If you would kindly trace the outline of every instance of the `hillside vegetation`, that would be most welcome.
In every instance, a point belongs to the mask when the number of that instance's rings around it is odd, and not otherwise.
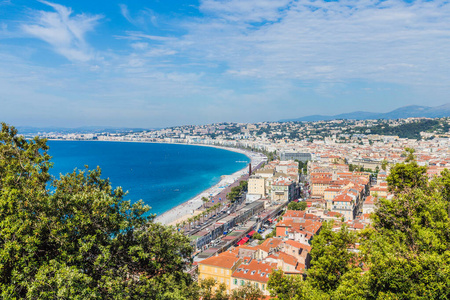
[[[424,120],[419,120],[415,122],[408,123],[395,126],[384,125],[380,124],[369,128],[365,127],[356,127],[354,131],[369,132],[370,130],[370,134],[387,135],[391,135],[398,136],[401,138],[417,139],[421,139],[420,132],[429,132],[438,131],[444,133],[448,132],[449,128],[450,128],[447,122],[442,122],[439,120],[430,120],[426,119]]]

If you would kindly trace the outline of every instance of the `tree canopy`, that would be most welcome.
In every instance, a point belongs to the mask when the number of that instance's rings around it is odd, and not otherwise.
[[[17,135],[17,130],[3,123],[0,135],[0,294],[3,299],[196,299],[196,285],[185,271],[189,266],[192,249],[187,238],[175,230],[153,222],[154,215],[148,214],[149,208],[140,201],[133,204],[123,199],[124,193],[121,188],[113,189],[108,179],[102,179],[100,169],[76,171],[53,179],[48,171],[52,166],[45,139],[35,138],[29,141]]]
[[[232,187],[230,192],[226,196],[229,201],[230,199],[230,202],[234,203],[238,197],[242,195],[243,192],[247,191],[248,183],[247,181],[243,180],[239,182],[239,185]]]
[[[301,201],[297,202],[290,202],[288,205],[287,209],[290,210],[299,210],[303,211],[307,208],[307,204],[306,201]]]

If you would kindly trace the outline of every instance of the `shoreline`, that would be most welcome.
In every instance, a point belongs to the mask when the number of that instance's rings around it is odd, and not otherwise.
[[[202,197],[214,197],[218,195],[228,187],[245,175],[248,174],[248,165],[232,174],[226,175],[221,175],[221,180],[216,184],[201,192],[193,198],[189,199],[184,202],[161,214],[156,216],[154,221],[166,225],[174,225],[187,219],[192,216],[194,216],[200,212],[199,210],[203,204]],[[212,145],[196,144],[184,144],[189,145],[211,147],[243,154],[249,158],[252,166],[256,166],[260,163],[264,161],[263,157],[256,155],[256,152],[235,148]]]
[[[237,181],[244,175],[248,173],[248,163],[245,167],[231,174],[227,174],[221,175],[221,178],[219,182],[202,191],[195,196],[174,207],[155,217],[154,221],[166,225],[174,225],[189,218],[199,213],[198,209],[203,205],[202,197],[206,197],[208,198],[217,196],[228,187]],[[161,142],[139,141],[98,140],[73,140],[51,139],[47,140],[60,141],[82,141],[105,142],[118,142],[141,143],[167,144],[210,147],[243,154],[249,159],[253,167],[265,161],[263,156],[259,153],[248,150],[237,148],[215,145],[202,144],[180,143]]]

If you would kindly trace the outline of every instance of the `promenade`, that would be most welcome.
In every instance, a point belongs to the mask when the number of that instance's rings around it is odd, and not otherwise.
[[[230,175],[223,175],[219,183],[201,193],[189,200],[156,217],[154,221],[167,225],[175,225],[203,212],[203,205],[207,208],[219,203],[228,203],[226,196],[231,190],[231,188],[237,186],[243,180],[248,180],[249,175],[248,172],[248,164],[246,167]],[[220,148],[245,154],[246,156],[250,158],[253,170],[259,169],[265,161],[265,157],[259,155],[250,151],[239,149],[219,147]],[[203,196],[211,200],[205,204],[202,200]]]

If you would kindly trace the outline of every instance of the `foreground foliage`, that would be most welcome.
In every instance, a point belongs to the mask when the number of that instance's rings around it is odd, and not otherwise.
[[[440,178],[436,178],[429,182],[426,176],[426,168],[419,166],[414,158],[412,149],[407,149],[405,163],[396,165],[388,178],[390,190],[395,193],[395,197],[390,201],[382,198],[377,204],[377,209],[373,216],[372,227],[357,233],[351,232],[344,226],[338,231],[332,231],[332,224],[324,224],[320,234],[313,240],[312,266],[308,271],[307,278],[303,281],[283,276],[282,272],[274,272],[270,279],[269,287],[273,296],[284,299],[450,299],[450,172],[445,170]]]
[[[45,140],[37,138],[28,141],[18,135],[14,128],[2,124],[0,140],[0,297],[4,299],[198,299],[197,287],[185,270],[190,264],[191,247],[187,238],[173,229],[153,222],[154,215],[147,215],[149,208],[140,201],[132,205],[123,199],[124,192],[119,188],[113,190],[108,180],[102,179],[100,169],[89,171],[75,171],[54,180],[48,172],[52,165]]]
[[[215,279],[211,278],[206,279],[200,280],[199,284],[200,290],[200,295],[202,300],[259,300],[263,295],[262,291],[252,285],[248,285],[242,286],[237,289],[235,289],[230,293],[227,292],[225,283],[218,283]]]

